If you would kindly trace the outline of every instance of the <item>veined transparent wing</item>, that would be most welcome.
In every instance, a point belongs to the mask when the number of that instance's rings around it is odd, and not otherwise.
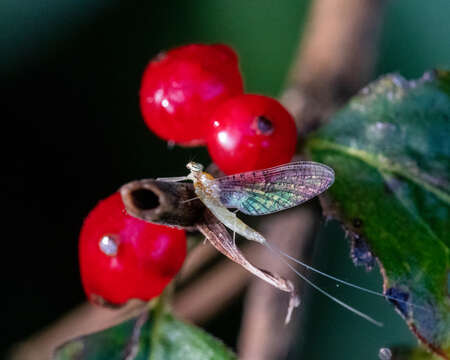
[[[320,194],[329,188],[334,183],[334,170],[327,166],[316,162],[299,161],[267,169],[242,173],[215,179],[218,186],[221,204],[229,208],[236,208],[245,214],[254,215],[262,215],[276,212],[296,206]]]

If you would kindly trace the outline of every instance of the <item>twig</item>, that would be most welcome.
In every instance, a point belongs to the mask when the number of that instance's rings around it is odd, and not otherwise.
[[[371,75],[376,55],[376,47],[381,21],[381,14],[384,0],[316,0],[313,4],[310,20],[298,58],[293,65],[292,76],[292,83],[283,94],[281,100],[295,117],[299,133],[302,138],[323,124],[329,115],[366,83]],[[282,359],[286,356],[293,334],[292,328],[282,328],[274,319],[283,301],[277,292],[255,280],[250,287],[246,300],[244,317],[239,341],[241,358],[251,360]],[[272,221],[268,239],[283,248],[289,253],[307,262],[311,259],[309,250],[313,238],[311,229],[317,221],[311,219],[312,213],[301,208],[292,210],[292,217],[283,214]],[[278,268],[280,261],[271,257],[261,259],[267,267],[283,274]]]
[[[293,64],[291,74],[291,83],[282,96],[282,101],[295,117],[299,134],[303,137],[311,131],[317,128],[325,122],[328,116],[344,103],[364,85],[370,79],[377,56],[376,52],[385,0],[317,0],[313,2],[308,25],[296,60]]]
[[[139,342],[142,328],[145,323],[148,319],[149,314],[148,311],[143,311],[138,317],[136,321],[130,338],[128,343],[125,348],[123,354],[124,360],[134,360],[139,350]]]
[[[152,179],[145,179],[131,182],[121,187],[120,191],[122,196],[123,201],[128,213],[140,219],[165,225],[181,227],[193,230],[196,228],[196,224],[202,219],[206,207],[199,201],[188,201],[196,197],[191,183],[186,183],[159,181]]]

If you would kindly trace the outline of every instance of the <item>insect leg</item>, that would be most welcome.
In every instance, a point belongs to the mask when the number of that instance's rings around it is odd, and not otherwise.
[[[155,179],[158,181],[173,182],[178,182],[182,181],[189,180],[187,176],[182,176],[178,177],[163,177]]]
[[[199,199],[199,197],[195,197],[190,199],[182,201],[181,202],[181,203],[185,203]]]
[[[233,225],[233,244],[236,248],[235,237],[236,239],[236,230],[235,232],[236,224],[236,220],[237,216],[236,214],[238,213],[239,209],[235,209],[237,210],[231,212],[234,218]]]

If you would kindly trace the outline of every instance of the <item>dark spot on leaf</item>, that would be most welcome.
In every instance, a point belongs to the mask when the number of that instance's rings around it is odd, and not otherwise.
[[[352,223],[355,228],[359,228],[361,227],[363,223],[361,219],[359,218],[354,218],[352,222]]]
[[[401,314],[406,318],[408,317],[408,305],[406,302],[409,298],[409,293],[394,287],[392,287],[387,289],[385,293],[385,295],[389,297],[387,300],[392,303]],[[396,299],[400,300],[401,301],[397,301]]]
[[[258,132],[264,135],[269,135],[273,132],[274,128],[271,120],[263,116],[258,116],[256,119],[256,124],[257,132]]]
[[[390,188],[386,182],[382,185],[384,185],[384,189],[385,193],[389,194],[389,195],[393,193],[391,188]]]
[[[357,234],[351,232],[351,256],[353,263],[357,266],[365,266],[366,270],[371,271],[375,264],[375,259],[367,244],[365,240]]]

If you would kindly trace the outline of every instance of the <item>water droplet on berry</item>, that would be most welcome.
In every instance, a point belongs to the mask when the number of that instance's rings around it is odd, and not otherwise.
[[[102,252],[107,255],[109,256],[113,256],[117,255],[118,249],[118,240],[117,236],[111,235],[106,235],[101,238],[99,242],[99,246]]]
[[[390,349],[388,348],[380,348],[379,353],[378,355],[380,360],[390,360],[392,357],[392,353]]]

